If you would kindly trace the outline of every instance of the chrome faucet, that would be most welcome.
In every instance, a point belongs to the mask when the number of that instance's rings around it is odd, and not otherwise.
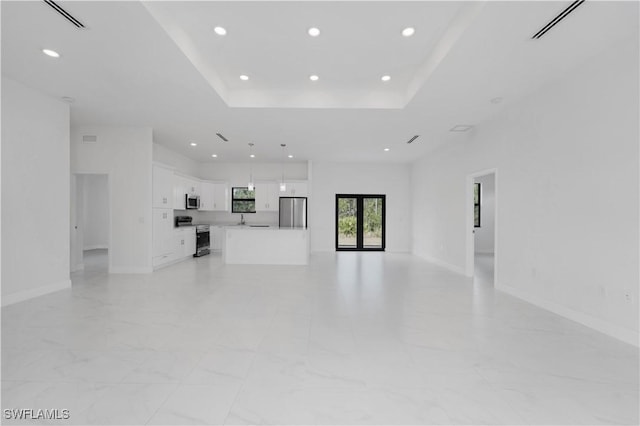
[[[241,219],[240,223],[241,225],[245,225],[244,215],[242,213],[241,215]]]

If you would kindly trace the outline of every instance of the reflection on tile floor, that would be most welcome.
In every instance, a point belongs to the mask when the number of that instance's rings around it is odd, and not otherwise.
[[[223,265],[218,255],[194,259],[145,275],[106,275],[105,252],[88,253],[86,272],[73,275],[73,288],[7,307],[2,310],[2,408],[69,409],[71,419],[43,422],[58,424],[571,424],[638,424],[638,349],[499,292],[488,281],[467,279],[409,255],[385,253],[330,253],[313,255],[309,266],[255,266]]]

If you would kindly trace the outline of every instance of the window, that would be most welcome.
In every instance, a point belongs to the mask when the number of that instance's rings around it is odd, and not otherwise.
[[[255,189],[250,191],[249,191],[247,187],[232,187],[232,213],[255,213]]]
[[[474,227],[477,228],[481,227],[481,184],[479,183],[474,183]]]

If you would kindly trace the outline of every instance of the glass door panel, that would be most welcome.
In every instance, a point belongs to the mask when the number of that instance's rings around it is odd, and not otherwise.
[[[357,248],[357,240],[358,218],[357,198],[340,197],[337,201],[337,248]]]
[[[380,197],[371,198],[365,197],[363,199],[363,247],[368,249],[377,248],[382,248],[382,217],[383,199]]]
[[[364,195],[336,194],[336,250],[385,251],[385,195]]]

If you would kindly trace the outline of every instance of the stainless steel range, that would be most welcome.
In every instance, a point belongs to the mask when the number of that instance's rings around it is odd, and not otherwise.
[[[193,257],[198,257],[206,255],[210,253],[210,225],[196,225],[196,252]]]

